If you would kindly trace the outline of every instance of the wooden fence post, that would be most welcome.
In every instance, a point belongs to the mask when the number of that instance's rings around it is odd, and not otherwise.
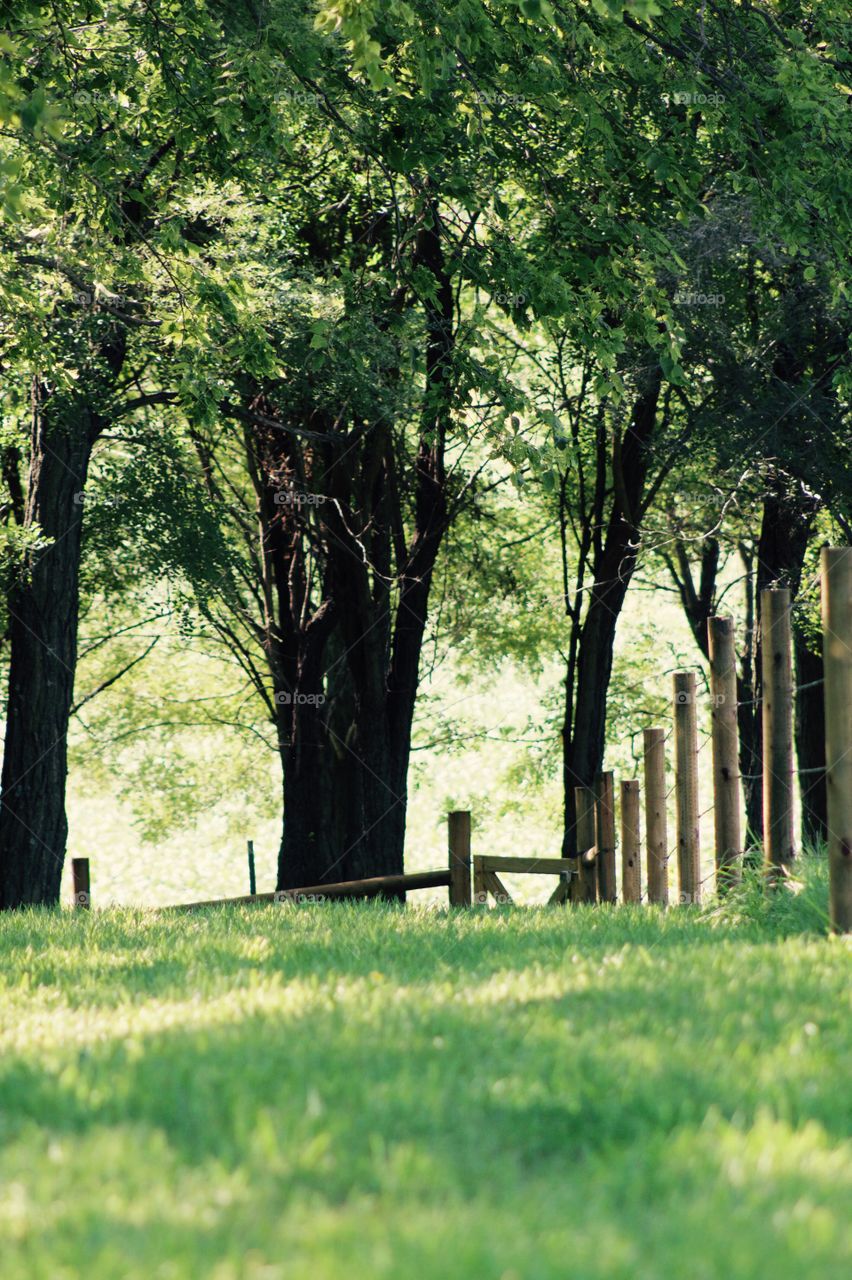
[[[641,848],[640,825],[640,785],[638,780],[623,780],[621,784],[621,851],[622,873],[622,899],[624,903],[639,903],[641,899]]]
[[[700,902],[700,851],[697,766],[698,745],[695,672],[683,671],[674,674],[676,789],[676,803],[679,885],[679,900],[682,905]]]
[[[712,741],[716,880],[717,891],[722,892],[739,879],[742,850],[740,803],[739,741],[737,714],[737,661],[734,624],[731,617],[710,617],[708,621],[708,639],[712,709]]]
[[[762,590],[761,595],[763,770],[763,801],[765,862],[771,881],[786,876],[795,857],[793,772],[793,690],[790,592],[787,588]]]
[[[88,858],[73,858],[72,863],[72,871],[74,902],[76,908],[87,910],[91,908],[90,878],[90,867]]]
[[[449,866],[451,879],[449,889],[449,905],[457,907],[466,907],[471,905],[471,815],[469,811],[454,811],[448,814],[448,846]]]
[[[616,849],[616,827],[614,781],[614,775],[610,770],[599,774],[596,780],[595,797],[595,836],[598,898],[602,902],[616,903],[617,898]]]
[[[252,840],[247,840],[247,851],[249,878],[249,891],[252,896],[256,896],[256,876],[255,867],[254,848]]]
[[[830,886],[830,916],[832,929],[842,933],[852,931],[852,548],[822,548],[821,557],[824,678],[826,733],[827,811]]]
[[[665,731],[660,728],[644,729],[644,757],[646,848],[648,899],[651,903],[668,905],[668,842],[667,829]]]
[[[576,787],[574,792],[577,817],[576,829],[578,854],[578,874],[571,876],[571,903],[595,903],[597,899],[597,873],[595,865],[595,798],[592,788]]]

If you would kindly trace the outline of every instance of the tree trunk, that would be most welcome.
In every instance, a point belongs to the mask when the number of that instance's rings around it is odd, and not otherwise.
[[[592,788],[604,761],[608,691],[612,670],[614,644],[618,620],[638,558],[641,508],[647,472],[647,448],[653,436],[662,379],[659,367],[650,372],[647,385],[637,398],[623,444],[614,442],[612,463],[614,495],[603,543],[593,563],[594,582],[576,651],[576,675],[570,669],[566,680],[567,701],[563,731],[564,823],[562,857],[575,857],[577,849],[575,787]],[[598,486],[606,484],[606,475],[598,477]]]
[[[336,440],[321,465],[329,500],[320,510],[321,579],[329,602],[333,602],[334,631],[325,656],[310,667],[304,659],[297,607],[280,611],[293,623],[285,633],[284,652],[294,645],[300,660],[282,663],[286,688],[311,688],[329,700],[320,706],[300,705],[293,715],[283,751],[285,811],[278,875],[279,888],[403,872],[411,734],[432,576],[449,517],[444,456],[452,395],[454,298],[444,261],[437,209],[431,227],[418,232],[416,262],[434,276],[435,292],[423,301],[426,318],[425,381],[419,443],[411,478],[414,502],[413,531],[407,548],[403,533],[404,509],[395,478],[391,430],[371,428],[354,444]],[[281,576],[292,596],[293,573]],[[395,603],[390,589],[393,580],[399,592]]]
[[[77,656],[78,593],[84,490],[92,446],[98,433],[98,424],[86,407],[64,407],[37,385],[33,393],[32,446],[24,526],[50,542],[28,552],[18,580],[10,593],[10,661],[8,706],[0,810],[0,908],[58,903],[67,836],[65,801],[67,766],[67,736]]]

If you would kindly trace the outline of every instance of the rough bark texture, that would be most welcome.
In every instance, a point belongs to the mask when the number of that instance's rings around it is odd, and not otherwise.
[[[10,673],[0,812],[0,908],[11,908],[29,904],[55,904],[58,900],[67,834],[65,795],[67,767],[67,736],[77,655],[78,589],[84,490],[91,449],[100,425],[87,408],[57,404],[38,383],[34,388],[31,457],[24,527],[37,528],[49,543],[30,552],[10,596]]]

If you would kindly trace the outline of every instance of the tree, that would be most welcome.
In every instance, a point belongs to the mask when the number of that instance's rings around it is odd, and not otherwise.
[[[21,483],[14,449],[29,456],[22,526],[25,552],[8,594],[10,675],[0,814],[0,907],[57,901],[67,830],[64,805],[68,724],[76,665],[79,579],[85,488],[92,450],[118,416],[158,398],[160,391],[144,386],[153,358],[150,340],[152,279],[182,247],[180,230],[170,217],[183,191],[186,173],[223,171],[235,154],[229,133],[246,90],[224,87],[209,71],[226,63],[223,18],[229,16],[231,47],[244,48],[245,18],[236,5],[230,15],[194,9],[177,39],[169,13],[122,3],[107,16],[95,7],[68,2],[45,19],[24,3],[11,16],[30,34],[12,42],[23,61],[15,91],[31,97],[15,112],[21,127],[11,133],[3,163],[17,175],[13,223],[1,242],[3,292],[9,304],[3,352],[18,381],[13,403],[23,413],[21,382],[29,383],[29,439],[5,454],[11,498]],[[103,43],[98,36],[108,21],[112,40]],[[79,21],[95,39],[79,39]],[[172,37],[164,55],[164,34]],[[127,45],[139,52],[127,59]]]

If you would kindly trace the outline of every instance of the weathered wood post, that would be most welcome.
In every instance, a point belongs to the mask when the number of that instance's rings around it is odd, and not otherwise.
[[[842,933],[852,931],[852,547],[823,548],[821,556],[824,678],[826,733],[827,814],[830,886],[830,916],[832,929]]]
[[[597,873],[595,863],[595,797],[592,788],[577,787],[574,794],[577,817],[578,874],[572,875],[570,899],[571,903],[595,903],[597,899]]]
[[[87,910],[91,908],[90,878],[90,866],[88,858],[73,858],[72,863],[72,871],[74,902],[76,908]]]
[[[453,811],[448,814],[448,850],[450,877],[449,894],[449,905],[457,907],[469,907],[471,903],[471,815],[469,811]]]
[[[252,896],[256,896],[256,881],[255,862],[253,840],[247,840],[247,852],[249,879],[249,891]]]
[[[665,731],[660,728],[644,729],[645,824],[648,896],[649,902],[668,905],[668,842],[667,829]]]
[[[737,712],[737,660],[733,619],[729,617],[710,617],[708,621],[708,636],[712,714],[712,744],[716,879],[717,891],[722,892],[739,879],[742,850],[740,798],[739,742]]]
[[[698,746],[695,672],[683,671],[674,673],[675,745],[676,773],[676,812],[679,879],[679,900],[682,905],[700,902],[700,850],[697,767]]]
[[[795,857],[793,768],[793,689],[790,591],[786,588],[762,590],[761,595],[763,770],[763,802],[765,863],[771,882],[786,876]]]
[[[602,902],[616,903],[617,897],[616,850],[616,828],[614,776],[610,770],[599,774],[596,780],[595,795],[595,836],[598,898]]]
[[[638,779],[621,781],[621,853],[622,875],[622,899],[624,903],[639,903],[641,899],[640,785]]]

